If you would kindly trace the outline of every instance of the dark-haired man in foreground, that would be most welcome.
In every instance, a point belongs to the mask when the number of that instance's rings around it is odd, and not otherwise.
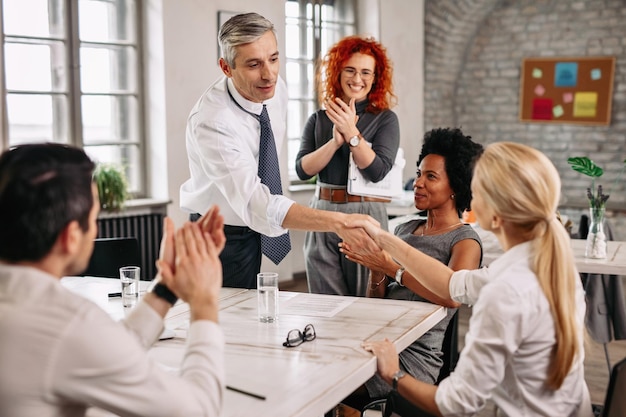
[[[0,335],[0,416],[84,416],[89,406],[96,406],[122,416],[217,416],[222,408],[224,384],[223,356],[224,338],[218,323],[218,302],[222,276],[219,254],[224,245],[223,220],[215,206],[196,224],[188,223],[176,232],[170,219],[165,220],[161,256],[158,262],[157,284],[121,323],[115,322],[104,311],[87,299],[73,293],[60,284],[61,277],[80,274],[88,265],[97,231],[96,219],[99,209],[97,189],[92,182],[94,164],[82,150],[59,144],[18,145],[0,155]],[[177,296],[189,304],[191,316],[187,347],[179,375],[167,373],[148,358],[147,350],[162,332],[164,318]]]

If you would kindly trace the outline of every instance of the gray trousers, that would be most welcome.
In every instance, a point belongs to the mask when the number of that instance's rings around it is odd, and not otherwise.
[[[366,297],[369,273],[368,268],[348,260],[339,251],[338,243],[343,240],[333,232],[307,232],[305,236],[304,251],[305,263],[309,292],[313,293],[356,296]],[[333,203],[313,197],[310,203],[312,208],[335,212],[367,214],[380,222],[382,228],[387,230],[388,220],[386,209],[384,203],[372,202]]]

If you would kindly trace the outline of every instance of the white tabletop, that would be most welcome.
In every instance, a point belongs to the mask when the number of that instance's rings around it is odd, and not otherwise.
[[[626,242],[618,241],[607,241],[607,259],[593,259],[585,257],[585,249],[586,241],[581,239],[572,239],[571,242],[575,258],[578,271],[582,273],[613,274],[611,275],[626,275]]]
[[[360,347],[363,341],[387,338],[393,341],[400,352],[445,317],[446,308],[429,303],[284,292],[280,292],[278,322],[269,324],[258,322],[256,291],[222,287],[219,320],[226,337],[225,364],[227,385],[265,398],[261,399],[230,390],[226,390],[223,417],[272,416],[321,416],[376,373],[376,359]],[[148,354],[167,369],[174,371],[179,368],[184,352],[189,315],[187,304],[178,302],[166,317],[166,326],[176,331],[176,339],[158,341]],[[114,317],[123,317],[124,310],[119,299],[108,299],[107,292],[119,290],[119,280],[105,278],[69,277],[62,280],[63,284],[95,301]],[[289,330],[296,328],[302,330],[309,322],[315,326],[317,339],[294,348],[286,348],[282,346]]]
[[[607,241],[607,259],[593,259],[585,257],[585,249],[586,241],[582,239],[571,239],[571,244],[578,272],[583,273],[608,274],[615,275],[626,275],[626,242],[618,241]],[[500,256],[503,252],[494,234],[484,230],[478,226],[474,226],[481,239],[483,246],[483,264],[488,265]]]
[[[61,279],[63,286],[84,297],[89,299],[105,310],[113,319],[118,320],[124,317],[130,309],[123,307],[121,296],[109,298],[109,293],[121,293],[121,284],[119,278],[84,277],[80,276],[68,276]],[[146,291],[151,282],[149,281],[140,281],[140,296]]]

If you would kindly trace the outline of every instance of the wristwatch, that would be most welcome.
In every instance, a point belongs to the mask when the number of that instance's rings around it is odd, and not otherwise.
[[[405,269],[404,267],[400,267],[396,272],[394,280],[401,286],[405,286],[402,283],[402,276],[405,271]]]
[[[398,370],[392,377],[392,383],[393,389],[397,391],[398,380],[406,376],[406,374],[404,371],[400,370]]]
[[[177,302],[178,298],[167,286],[159,282],[153,287],[151,292],[160,298],[164,299],[168,302],[173,306]]]
[[[354,135],[356,136],[351,137],[349,141],[349,145],[352,147],[354,147],[358,146],[361,140],[360,136],[358,135]]]

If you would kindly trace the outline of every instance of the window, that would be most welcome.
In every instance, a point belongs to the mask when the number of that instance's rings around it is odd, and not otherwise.
[[[316,64],[321,60],[331,46],[344,37],[356,33],[356,0],[287,0],[285,5],[286,19],[286,79],[289,95],[287,133],[288,139],[289,176],[293,184],[298,182],[295,166],[295,159],[299,150],[301,134],[305,124],[310,115],[320,107],[317,98],[315,79]]]
[[[68,143],[81,147],[97,162],[118,164],[125,169],[132,191],[138,196],[144,194],[144,151],[140,78],[140,14],[136,0],[0,0],[0,21],[3,37],[3,48],[0,52],[0,79],[3,103],[0,107],[4,148],[23,143],[50,142]]]

